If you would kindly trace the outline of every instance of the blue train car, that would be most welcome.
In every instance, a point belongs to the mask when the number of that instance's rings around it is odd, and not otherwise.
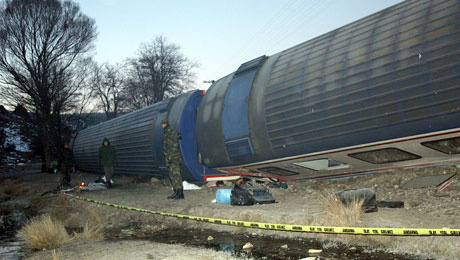
[[[199,107],[197,122],[197,136],[199,157],[204,165],[226,172],[298,180],[356,175],[410,166],[424,166],[442,163],[454,163],[460,160],[460,0],[409,0],[271,56],[263,56],[242,64],[235,72],[216,81],[207,92]]]
[[[191,181],[202,181],[204,176],[222,175],[222,173],[212,170],[200,164],[197,157],[196,128],[196,111],[203,96],[203,91],[192,91],[124,115],[78,132],[74,138],[72,146],[77,168],[83,171],[103,173],[103,169],[98,165],[97,158],[98,149],[102,144],[103,138],[107,137],[117,151],[118,163],[115,167],[115,174],[131,174],[135,175],[142,174],[163,178],[168,174],[162,149],[162,143],[163,131],[160,124],[161,120],[167,118],[171,126],[181,134],[180,146],[183,160],[181,171],[184,180]]]

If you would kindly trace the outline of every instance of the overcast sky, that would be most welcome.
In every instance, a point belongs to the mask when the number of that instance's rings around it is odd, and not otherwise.
[[[95,59],[100,62],[118,63],[135,56],[140,44],[150,42],[157,36],[163,35],[172,43],[179,45],[183,54],[190,59],[201,64],[197,71],[196,88],[207,89],[210,85],[202,82],[206,80],[216,80],[236,70],[240,64],[262,55],[272,55],[290,47],[311,39],[400,2],[402,0],[160,0],[77,0],[83,13],[94,19],[97,25],[98,37],[95,43],[96,51]]]

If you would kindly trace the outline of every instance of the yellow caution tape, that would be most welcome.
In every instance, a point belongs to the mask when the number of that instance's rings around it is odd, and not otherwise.
[[[205,222],[217,224],[264,229],[301,232],[314,233],[341,234],[366,235],[401,236],[460,236],[460,229],[430,229],[408,228],[380,228],[358,227],[344,227],[322,226],[291,225],[289,224],[279,224],[256,222],[221,219],[202,217],[187,215],[162,212],[120,205],[94,200],[66,193],[63,193],[72,198],[80,200],[127,210],[160,215],[185,219]]]

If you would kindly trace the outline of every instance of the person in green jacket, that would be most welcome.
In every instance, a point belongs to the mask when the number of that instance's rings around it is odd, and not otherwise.
[[[165,156],[166,162],[169,169],[169,175],[174,192],[173,194],[168,197],[168,199],[173,199],[177,200],[180,199],[184,199],[183,187],[182,178],[180,171],[180,167],[182,160],[179,143],[180,137],[178,133],[170,126],[167,119],[163,119],[161,122],[161,126],[164,132],[162,143],[163,141],[163,152]]]
[[[107,188],[111,188],[111,179],[114,174],[114,167],[113,167],[117,162],[116,150],[110,144],[109,139],[105,138],[104,137],[103,144],[100,148],[98,154],[98,161],[99,165],[103,167],[105,175],[106,183]]]

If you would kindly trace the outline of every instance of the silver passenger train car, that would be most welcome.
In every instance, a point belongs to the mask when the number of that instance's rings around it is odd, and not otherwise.
[[[183,173],[185,179],[203,181],[209,176],[236,174],[264,176],[293,181],[321,178],[332,178],[357,175],[405,167],[419,167],[460,162],[460,0],[408,0],[308,41],[271,56],[263,56],[242,64],[236,71],[216,81],[203,96],[192,92],[84,130],[76,136],[74,147],[78,167],[90,171],[98,171],[92,156],[107,131],[112,137],[112,143],[123,156],[118,171],[122,173],[160,174],[164,166],[159,139],[163,134],[157,123],[167,117],[183,137],[181,145],[185,166]]]
[[[199,107],[197,126],[198,150],[204,164],[212,168],[232,173],[270,176],[278,178],[296,180],[354,175],[409,166],[424,166],[442,163],[452,163],[460,161],[460,1],[456,0],[409,0],[396,5],[276,54],[268,57],[263,56],[243,64],[233,73],[220,79],[208,90]]]

